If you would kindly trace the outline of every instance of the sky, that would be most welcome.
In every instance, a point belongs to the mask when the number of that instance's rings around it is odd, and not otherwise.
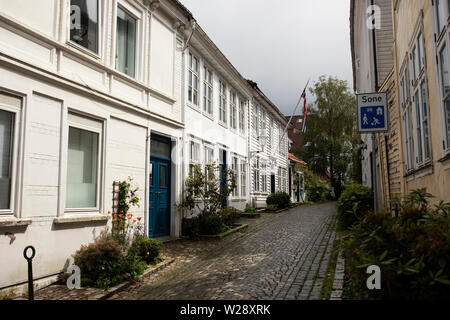
[[[245,78],[253,80],[272,102],[286,115],[291,115],[309,78],[313,84],[321,75],[334,76],[348,81],[349,89],[353,88],[349,24],[350,0],[184,0],[180,0],[191,12],[199,24],[222,52],[241,74]]]

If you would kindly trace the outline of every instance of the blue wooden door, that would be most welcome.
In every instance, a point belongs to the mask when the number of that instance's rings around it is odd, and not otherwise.
[[[153,157],[151,158],[152,172],[150,183],[149,212],[149,237],[161,237],[170,235],[170,161]]]

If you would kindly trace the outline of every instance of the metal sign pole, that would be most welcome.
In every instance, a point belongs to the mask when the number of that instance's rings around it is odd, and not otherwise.
[[[375,146],[376,140],[376,134],[374,133],[372,133],[372,159],[373,175],[372,180],[373,178],[373,204],[375,214],[377,211],[377,174],[376,159],[376,155],[375,150],[376,150]]]

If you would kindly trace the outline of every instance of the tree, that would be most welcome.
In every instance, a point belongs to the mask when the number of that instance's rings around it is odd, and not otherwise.
[[[200,165],[193,166],[191,173],[185,182],[185,194],[182,202],[179,206],[183,209],[185,209],[192,213],[197,213],[201,216],[216,214],[223,204],[224,200],[228,198],[236,187],[236,174],[233,170],[227,169],[223,170],[220,165],[212,164],[206,166],[204,171]]]
[[[357,175],[353,171],[358,170],[359,166],[357,162],[358,157],[356,155],[360,139],[359,135],[355,134],[356,102],[355,96],[350,92],[347,82],[333,77],[329,77],[321,76],[310,91],[316,98],[315,104],[310,106],[310,113],[307,120],[307,130],[304,136],[304,141],[308,143],[308,147],[303,150],[294,150],[298,155],[309,164],[309,168],[316,174],[324,177],[329,175],[331,180],[331,184],[335,189],[336,196],[340,196],[341,185],[348,180]]]

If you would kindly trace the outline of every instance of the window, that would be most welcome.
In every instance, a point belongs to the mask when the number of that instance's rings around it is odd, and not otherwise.
[[[199,59],[191,54],[190,52],[189,54],[189,71],[188,75],[189,79],[188,80],[188,101],[193,104],[197,106],[199,105]]]
[[[117,9],[117,36],[116,43],[116,68],[117,70],[126,74],[131,77],[135,77],[136,43],[137,20],[125,11],[119,7]]]
[[[267,111],[263,110],[261,112],[261,120],[260,118],[261,123],[261,127],[262,133],[261,131],[262,136],[267,136],[267,131],[266,116],[266,112]]]
[[[278,191],[282,191],[282,176],[281,169],[282,171],[281,167],[278,168],[277,177],[278,187]]]
[[[412,85],[412,91],[414,99],[414,115],[415,119],[411,121],[414,127],[413,130],[415,143],[414,148],[415,150],[416,164],[419,165],[423,164],[431,158],[431,144],[429,132],[429,123],[426,82],[426,72],[422,72],[425,67],[425,58],[423,55],[423,49],[421,54],[421,48],[423,48],[423,40],[422,32],[420,30],[418,34],[414,39],[415,39],[413,50],[412,62],[413,68],[417,70],[415,76],[415,80]],[[406,130],[409,123],[405,122]],[[410,112],[407,108],[406,112]]]
[[[253,178],[253,187],[255,192],[259,192],[260,190],[260,162],[258,158],[254,161]]]
[[[253,125],[253,133],[255,137],[259,139],[259,118],[258,107],[255,105],[253,105],[252,112],[253,121],[252,127]]]
[[[211,115],[213,114],[212,104],[213,100],[213,80],[212,73],[206,68],[208,67],[204,67],[204,73],[203,94],[203,111],[206,112]]]
[[[245,121],[245,100],[244,102],[242,98],[240,99],[239,112],[239,125],[240,131],[243,135],[245,132],[245,126],[246,128]]]
[[[443,108],[444,122],[444,139],[443,143],[444,149],[450,149],[450,88],[448,58],[448,52],[447,47],[445,44],[441,50],[439,55],[440,69],[440,73],[441,77],[440,78],[441,82],[442,94],[441,96]]]
[[[85,118],[77,115],[69,114],[68,150],[67,159],[67,174],[66,209],[98,209],[99,205],[99,182],[102,123],[97,121]]]
[[[446,17],[444,9],[444,1],[442,0],[435,0],[436,2],[436,12],[438,36],[444,30],[445,26]],[[450,9],[450,4],[449,7]]]
[[[236,186],[232,193],[233,198],[234,197],[238,197],[239,195],[239,170],[238,159],[237,157],[233,157],[232,162],[232,169],[235,181],[236,181]]]
[[[190,163],[189,172],[191,176],[196,172],[194,170],[195,166],[200,166],[201,161],[200,154],[200,144],[197,143],[193,141],[191,141],[190,144]]]
[[[246,161],[245,161],[241,159],[241,168],[240,172],[241,176],[241,197],[246,197],[247,179]]]
[[[267,171],[267,165],[264,161],[264,163],[262,163],[261,170],[262,168],[261,172],[262,188],[261,187],[263,193],[267,193],[268,191],[268,187],[267,178],[268,180]]]
[[[210,147],[206,146],[205,147],[204,152],[205,158],[204,162],[205,166],[205,174],[208,181],[213,181],[215,177],[215,172],[214,168],[210,168],[209,171],[207,165],[213,165],[215,161],[214,160],[214,149]]]
[[[227,99],[226,86],[221,80],[220,83],[220,91],[219,110],[219,120],[224,123],[228,122],[227,121],[227,110],[226,112],[227,104]]]
[[[232,129],[237,129],[237,107],[236,94],[232,92],[230,92],[230,124]]]
[[[412,132],[412,111],[410,97],[410,92],[408,72],[407,65],[405,65],[402,74],[400,82],[401,90],[402,117],[402,121],[404,136],[404,145],[405,163],[405,167],[406,171],[413,169],[413,157],[414,151],[413,146],[414,144]]]
[[[75,43],[95,53],[98,53],[98,20],[99,16],[98,11],[98,0],[70,0],[70,40]]]
[[[0,110],[0,210],[6,210],[11,209],[11,200],[12,178],[12,168],[14,132],[15,113]]]

